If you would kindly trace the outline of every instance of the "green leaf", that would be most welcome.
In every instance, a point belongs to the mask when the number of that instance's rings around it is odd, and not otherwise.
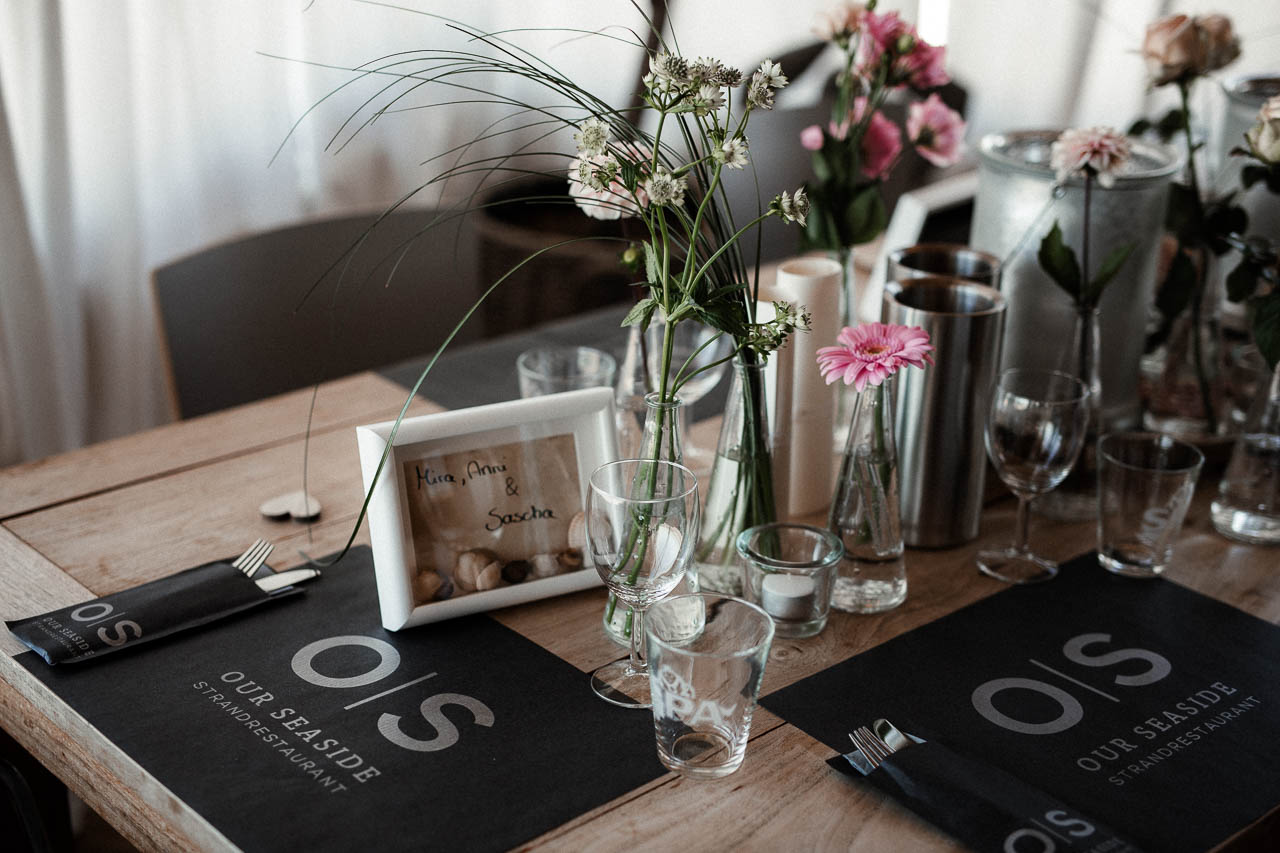
[[[852,246],[868,242],[874,239],[883,231],[887,224],[887,212],[877,184],[871,184],[856,192],[844,212],[843,227],[844,246]]]
[[[1156,294],[1155,305],[1165,318],[1175,318],[1186,309],[1196,288],[1196,267],[1187,253],[1180,245],[1172,260],[1168,271]]]
[[[823,155],[822,151],[815,151],[812,156],[812,166],[814,175],[819,182],[827,182],[833,177],[834,171],[828,159]]]
[[[1152,122],[1146,118],[1139,118],[1130,125],[1126,132],[1127,136],[1140,136],[1145,133],[1153,127]]]
[[[1267,179],[1269,170],[1264,166],[1256,164],[1250,164],[1242,168],[1241,175],[1241,179],[1243,186],[1246,190],[1252,187],[1254,184]]]
[[[1170,185],[1165,220],[1165,228],[1179,237],[1180,243],[1191,244],[1197,242],[1199,227],[1199,201],[1194,191],[1185,184],[1175,182]]]
[[[1127,244],[1115,248],[1106,256],[1089,285],[1084,300],[1090,305],[1096,306],[1099,302],[1106,286],[1115,276],[1128,258],[1133,249],[1133,244]]]
[[[620,324],[624,327],[635,325],[639,325],[642,331],[648,328],[654,313],[658,306],[658,302],[651,296],[647,296],[634,305]]]
[[[1047,275],[1071,297],[1074,302],[1080,299],[1081,277],[1079,265],[1073,250],[1065,245],[1059,223],[1056,219],[1052,228],[1041,242],[1038,257],[1040,265]]]
[[[1222,238],[1230,234],[1244,234],[1248,228],[1248,215],[1242,207],[1230,203],[1232,196],[1210,206],[1206,214],[1204,239],[1216,255],[1223,255],[1233,247]]]
[[[1227,295],[1229,300],[1233,302],[1240,302],[1252,296],[1256,289],[1259,276],[1261,275],[1262,269],[1254,260],[1245,255],[1240,262],[1228,275],[1226,279]]]
[[[1179,107],[1171,109],[1162,117],[1158,121],[1155,127],[1160,138],[1166,142],[1185,128],[1185,115]]]
[[[646,277],[649,283],[656,286],[661,286],[661,269],[656,252],[651,242],[644,242],[645,271]]]
[[[1253,328],[1254,341],[1270,369],[1274,370],[1280,359],[1280,291],[1274,291],[1267,296],[1256,301]]]

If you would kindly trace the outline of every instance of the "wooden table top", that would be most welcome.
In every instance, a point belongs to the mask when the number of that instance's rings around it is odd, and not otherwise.
[[[309,490],[324,504],[324,515],[315,526],[267,521],[257,510],[264,499],[300,488],[309,389],[0,471],[0,618],[29,616],[130,587],[220,554],[235,553],[256,536],[274,540],[277,569],[339,549],[347,539],[363,498],[354,426],[393,418],[405,400],[404,388],[374,373],[363,373],[320,386],[310,445]],[[530,849],[614,848],[620,839],[638,847],[700,849],[961,849],[955,842],[870,786],[852,784],[824,764],[831,750],[762,709],[755,718],[744,766],[724,780],[697,783],[669,773],[528,843]],[[133,843],[144,849],[235,849],[228,840],[12,659],[23,646],[6,631],[0,639],[0,724]],[[1004,588],[976,571],[973,554],[981,547],[1011,539],[1015,502],[1006,498],[987,506],[978,541],[947,550],[906,552],[910,589],[906,604],[885,614],[864,617],[834,612],[824,633],[807,640],[775,639],[762,691],[777,689]],[[1167,576],[1273,623],[1280,623],[1280,551],[1231,543],[1212,530],[1208,506],[1217,482],[1211,473],[1202,479]],[[620,654],[599,627],[605,592],[602,588],[494,612],[497,619],[587,673]],[[1032,545],[1047,557],[1068,558],[1092,540],[1092,524],[1061,524],[1033,516]],[[691,438],[706,447],[713,441],[714,423],[695,426]],[[412,414],[437,410],[431,403],[414,402]],[[367,527],[356,541],[368,542]]]

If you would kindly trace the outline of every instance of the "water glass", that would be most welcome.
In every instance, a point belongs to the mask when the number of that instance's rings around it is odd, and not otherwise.
[[[732,597],[703,593],[670,597],[653,605],[646,616],[646,642],[650,671],[650,688],[659,761],[667,768],[687,777],[702,779],[720,778],[733,772],[741,765],[774,631],[774,621],[757,605]]]
[[[748,528],[737,537],[736,546],[742,562],[744,598],[763,607],[774,621],[777,637],[808,637],[818,634],[827,624],[832,589],[838,564],[845,551],[840,537],[825,529],[798,523],[771,523]]]
[[[609,354],[596,348],[575,346],[534,347],[518,355],[516,364],[521,398],[529,398],[567,391],[600,386],[612,387],[616,371],[616,360]]]
[[[1204,455],[1194,446],[1166,435],[1155,433],[1117,433],[1103,436],[1098,440],[1098,547],[1100,564],[1113,573],[1136,578],[1152,578],[1164,571],[1171,559],[1174,544],[1190,503]]]

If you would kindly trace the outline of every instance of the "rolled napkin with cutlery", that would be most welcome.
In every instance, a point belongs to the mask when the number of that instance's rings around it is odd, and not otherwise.
[[[1135,853],[1140,849],[1107,827],[1018,778],[999,769],[956,753],[939,743],[904,734],[886,720],[877,720],[870,731],[864,726],[850,736],[857,746],[853,752],[833,757],[828,763],[843,774],[867,779],[931,823],[977,850],[1061,850],[1093,853]]]
[[[302,568],[276,573],[264,567],[260,572],[247,574],[235,562],[214,561],[116,593],[40,615],[5,622],[10,631],[51,665],[84,661],[200,626],[302,590],[292,585],[319,576],[318,569]]]

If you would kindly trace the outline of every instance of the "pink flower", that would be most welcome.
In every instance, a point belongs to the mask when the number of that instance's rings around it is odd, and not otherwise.
[[[888,377],[905,365],[923,368],[926,363],[933,364],[928,332],[919,327],[874,323],[842,328],[837,338],[838,345],[820,348],[816,353],[821,373],[829,385],[841,378],[847,386],[851,384],[860,392],[869,384],[877,387]]]
[[[919,154],[936,166],[945,167],[952,165],[960,160],[965,124],[960,115],[946,106],[935,92],[922,102],[914,102],[909,106],[906,128],[909,139]]]
[[[865,176],[874,179],[885,179],[903,148],[900,133],[896,125],[877,110],[871,117],[861,146],[862,164],[861,170]],[[862,102],[865,109],[865,98],[858,98]]]
[[[803,148],[810,151],[817,151],[822,148],[824,140],[823,132],[820,126],[815,124],[807,127],[802,130],[800,136],[800,141]]]
[[[1115,175],[1122,172],[1130,160],[1130,144],[1127,138],[1108,126],[1083,129],[1070,129],[1062,133],[1052,144],[1050,165],[1056,171],[1056,180],[1060,183],[1065,182],[1072,174],[1087,171],[1097,177],[1099,184],[1105,187],[1113,186]]]
[[[860,45],[859,70],[864,77],[873,78],[882,62],[889,63],[888,85],[895,87],[907,84],[919,91],[943,85],[950,79],[944,68],[945,48],[930,45],[919,37],[914,27],[901,19],[895,11],[881,15],[869,11],[865,17],[865,35]]]

